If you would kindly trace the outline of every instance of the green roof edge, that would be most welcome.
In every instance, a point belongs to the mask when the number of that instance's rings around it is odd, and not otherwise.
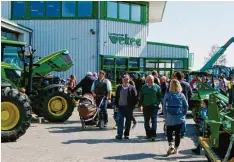
[[[187,46],[182,45],[170,44],[166,43],[156,42],[147,41],[147,44],[156,45],[158,45],[170,47],[184,48],[187,48],[185,49],[189,50],[189,47]]]

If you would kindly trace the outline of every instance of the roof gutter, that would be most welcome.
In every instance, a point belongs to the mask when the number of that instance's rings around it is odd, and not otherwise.
[[[5,23],[12,26],[25,31],[28,32],[33,32],[33,30],[29,28],[23,26],[12,21],[6,19],[2,17],[1,18],[1,22],[4,22],[0,25],[4,27],[3,23]]]

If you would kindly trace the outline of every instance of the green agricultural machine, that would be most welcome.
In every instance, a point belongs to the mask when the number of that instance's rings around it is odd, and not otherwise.
[[[30,126],[31,114],[32,109],[30,105],[30,102],[25,94],[19,92],[17,86],[15,86],[20,84],[21,73],[22,69],[17,66],[13,64],[9,64],[2,62],[1,63],[1,142],[16,141],[20,136],[24,135],[26,131],[29,127]],[[6,39],[1,40],[2,46],[1,52],[2,54],[1,58],[3,61],[4,48]],[[14,42],[8,42],[10,43],[17,48],[19,47],[17,46],[23,46],[26,44],[19,42],[15,45]],[[9,78],[5,77],[11,73],[14,77],[11,79],[7,79]]]
[[[214,93],[210,95],[209,94],[209,99],[208,116],[205,121],[205,126],[204,137],[199,137],[199,141],[201,145],[201,146],[204,150],[207,157],[209,161],[216,162],[233,162],[234,160],[234,144],[233,146],[234,140],[234,109],[227,109],[228,99],[226,96],[222,96],[218,93]]]
[[[234,41],[234,37],[232,37],[221,47],[199,71],[196,71],[187,73],[187,78],[189,78],[189,76],[197,76],[199,81],[198,80],[198,85],[196,89],[192,89],[194,94],[189,102],[190,109],[193,111],[193,116],[196,123],[197,123],[197,118],[200,116],[198,116],[201,105],[201,101],[209,96],[210,94],[217,93],[223,97],[225,96],[221,94],[215,89],[216,85],[215,87],[216,82],[215,79],[219,79],[216,77],[219,76],[223,73],[229,78],[232,73],[232,72],[231,68],[228,68],[224,66],[216,66],[218,65],[213,66],[213,65],[226,50]],[[212,84],[213,85],[209,86],[208,85],[201,82],[201,78],[203,77],[210,77]]]
[[[53,53],[37,61],[33,61],[36,57],[34,55],[35,50],[29,49],[26,54],[26,44],[22,42],[8,40],[2,37],[1,42],[1,75],[2,97],[7,96],[6,102],[1,102],[2,106],[1,110],[2,114],[2,123],[6,122],[2,127],[2,138],[12,141],[12,138],[8,138],[9,133],[7,131],[15,132],[16,128],[21,130],[22,123],[28,123],[29,123],[30,115],[32,114],[25,110],[31,109],[30,104],[32,107],[32,111],[38,115],[43,117],[50,122],[64,122],[71,116],[75,106],[72,95],[68,94],[65,89],[65,83],[61,78],[48,75],[52,72],[60,72],[68,70],[73,64],[68,52],[65,50],[61,50]],[[26,94],[18,93],[17,89],[22,87],[26,87]],[[21,100],[13,106],[12,105],[16,99]],[[24,112],[20,113],[22,108],[25,108]],[[16,97],[13,99],[9,99],[9,97]],[[23,95],[26,99],[21,99]],[[17,135],[16,139],[21,135]],[[3,90],[11,88],[9,90]],[[21,122],[23,119],[25,122]],[[26,125],[29,127],[29,124]]]

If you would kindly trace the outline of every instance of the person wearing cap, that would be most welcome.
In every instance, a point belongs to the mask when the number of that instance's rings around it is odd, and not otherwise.
[[[98,79],[98,76],[96,72],[93,72],[93,77],[96,79]]]
[[[122,139],[124,126],[124,118],[126,118],[125,125],[124,137],[125,139],[129,139],[129,134],[131,126],[131,122],[133,115],[133,109],[134,109],[137,102],[137,92],[135,87],[129,83],[130,79],[130,77],[128,74],[124,74],[122,77],[122,84],[120,84],[117,88],[115,102],[117,108],[118,106],[118,118],[117,123],[118,126],[116,139]]]
[[[91,89],[92,94],[96,99],[96,104],[99,105],[103,97],[106,97],[100,108],[101,108],[101,110],[104,114],[105,126],[108,122],[108,118],[107,107],[107,101],[110,105],[111,101],[111,88],[110,81],[104,77],[106,73],[102,70],[99,72],[98,79],[93,82]]]
[[[84,78],[74,87],[76,88],[73,88],[73,92],[75,92],[78,88],[82,88],[82,95],[84,95],[86,93],[91,93],[91,87],[94,81],[95,81],[95,77],[94,79],[92,72],[88,72]]]
[[[157,115],[159,107],[158,108],[160,101],[161,103],[161,98],[162,96],[160,87],[156,84],[154,83],[154,79],[153,75],[148,75],[146,79],[147,81],[147,83],[146,84],[142,86],[140,93],[140,98],[138,110],[141,111],[143,105],[144,124],[146,135],[146,139],[152,139],[152,141],[155,141],[156,137],[157,123]],[[153,127],[150,127],[150,120],[151,118],[152,126]]]

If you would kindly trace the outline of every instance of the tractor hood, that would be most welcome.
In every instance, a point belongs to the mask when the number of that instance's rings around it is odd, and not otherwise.
[[[33,68],[33,76],[39,75],[40,76],[44,76],[52,72],[59,72],[66,71],[72,67],[73,65],[73,63],[71,59],[68,51],[64,49],[53,53],[41,59],[37,62],[33,63],[36,64],[40,65]]]

